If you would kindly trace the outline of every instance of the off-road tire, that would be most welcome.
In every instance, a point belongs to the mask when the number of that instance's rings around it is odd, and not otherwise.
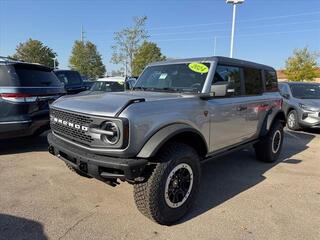
[[[191,147],[182,143],[175,142],[168,145],[162,149],[155,159],[158,162],[152,172],[149,178],[144,182],[135,184],[134,187],[134,197],[137,208],[141,213],[153,221],[163,225],[171,225],[183,217],[191,207],[194,202],[198,192],[199,188],[201,174],[200,159],[198,153]],[[181,165],[181,163],[187,164],[191,167],[193,174],[193,182],[190,194],[181,206],[174,208],[169,207],[165,198],[165,185],[170,173],[176,166]]]
[[[287,121],[287,127],[291,130],[297,131],[301,129],[301,128],[298,121],[298,114],[296,110],[291,110],[288,114]],[[289,124],[288,121],[291,121],[288,119],[292,116],[294,120],[293,123],[294,124]]]
[[[283,129],[283,124],[279,121],[275,121],[272,125],[267,135],[263,136],[257,144],[255,144],[255,151],[257,159],[264,162],[268,162],[271,163],[277,161],[281,152],[282,147],[283,143],[284,134]],[[280,134],[279,146],[278,147],[275,143],[276,139],[279,135]]]
[[[67,163],[65,163],[69,170],[81,176],[81,177],[92,178],[92,177],[75,168],[71,165]]]

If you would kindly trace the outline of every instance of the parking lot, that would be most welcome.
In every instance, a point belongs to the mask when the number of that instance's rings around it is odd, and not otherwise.
[[[229,155],[204,164],[203,168],[202,185],[198,199],[192,211],[179,223],[170,227],[160,226],[143,217],[135,208],[132,193],[132,186],[125,183],[115,188],[93,179],[81,178],[67,169],[63,162],[48,154],[45,135],[35,138],[0,141],[0,239],[151,239],[291,239],[320,239],[320,149],[320,135],[318,130],[307,132],[287,132],[281,160],[273,165],[256,161],[252,150],[247,150]]]

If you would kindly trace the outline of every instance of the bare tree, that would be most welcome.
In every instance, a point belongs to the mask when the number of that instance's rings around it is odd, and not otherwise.
[[[111,62],[115,64],[121,64],[125,69],[125,74],[127,75],[132,73],[134,55],[136,54],[142,43],[145,40],[149,37],[145,28],[147,17],[143,16],[144,17],[134,17],[134,25],[131,27],[127,27],[122,30],[118,32],[114,33],[114,44],[112,47],[113,52]]]

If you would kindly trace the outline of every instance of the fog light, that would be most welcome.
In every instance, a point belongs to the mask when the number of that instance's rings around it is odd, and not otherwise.
[[[308,117],[308,113],[303,113],[302,118],[303,120],[307,118]]]

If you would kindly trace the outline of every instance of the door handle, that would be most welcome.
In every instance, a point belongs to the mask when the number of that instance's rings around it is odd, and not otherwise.
[[[241,105],[239,107],[238,105],[236,109],[238,110],[236,111],[243,111],[247,110],[247,106]]]

